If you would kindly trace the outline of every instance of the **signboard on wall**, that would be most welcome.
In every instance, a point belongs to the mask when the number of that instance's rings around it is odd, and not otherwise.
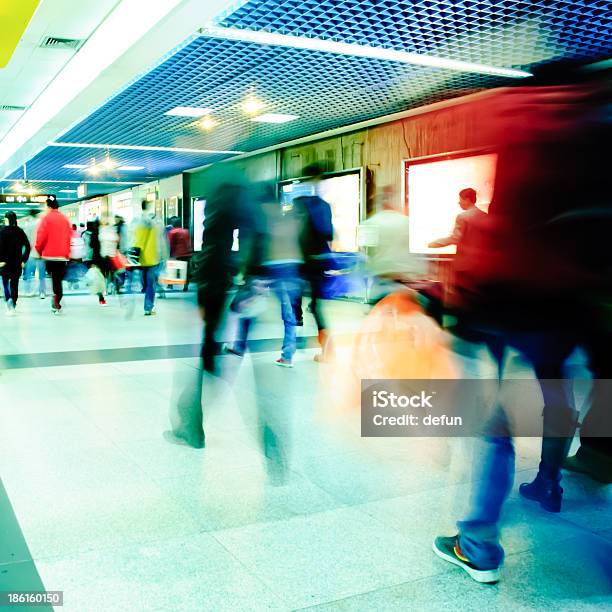
[[[0,194],[0,204],[19,205],[26,205],[39,206],[46,203],[47,199],[55,200],[56,196],[52,194],[42,195],[18,194]]]
[[[179,200],[178,196],[172,196],[166,200],[166,214],[168,219],[176,216],[180,216],[179,207]]]

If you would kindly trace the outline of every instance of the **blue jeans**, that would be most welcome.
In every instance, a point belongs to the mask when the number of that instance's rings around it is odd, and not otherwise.
[[[281,310],[281,316],[284,326],[284,334],[281,352],[281,357],[285,360],[291,361],[297,349],[296,330],[297,323],[294,305],[301,295],[302,285],[298,275],[298,267],[293,264],[279,264],[266,266],[265,270],[266,278],[271,289],[279,302]],[[237,338],[234,344],[234,350],[241,353],[246,353],[248,333],[254,319],[241,316],[238,323]]]
[[[506,347],[511,346],[517,349],[530,361],[540,384],[544,401],[543,419],[544,427],[540,472],[547,478],[560,480],[560,469],[575,428],[576,416],[572,399],[563,379],[563,364],[576,345],[576,340],[569,335],[561,332],[548,331],[544,332],[503,332],[484,336],[484,340],[497,361],[501,375]],[[486,427],[486,436],[484,440],[484,456],[476,462],[478,472],[475,476],[472,500],[472,510],[466,519],[458,523],[460,547],[470,561],[480,569],[491,569],[499,566],[504,559],[504,552],[499,542],[499,522],[502,509],[513,483],[515,454],[510,421],[503,405],[498,404]]]
[[[293,306],[301,290],[301,285],[297,277],[287,277],[273,279],[271,287],[279,302],[281,310],[281,316],[284,326],[284,334],[281,355],[282,359],[291,361],[296,351],[297,346],[296,337],[296,320],[295,311]]]
[[[146,312],[152,311],[154,306],[156,285],[157,282],[158,266],[146,266],[141,267],[142,281],[145,289],[144,306],[145,313]]]
[[[32,292],[32,284],[35,276],[35,272],[38,271],[39,281],[39,293],[46,294],[46,268],[45,261],[40,258],[36,258],[31,256],[26,263],[23,275],[26,290],[27,294]]]

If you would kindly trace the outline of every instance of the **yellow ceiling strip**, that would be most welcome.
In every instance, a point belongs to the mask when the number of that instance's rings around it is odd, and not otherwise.
[[[41,0],[0,0],[0,68],[4,68],[8,63],[34,13]]]

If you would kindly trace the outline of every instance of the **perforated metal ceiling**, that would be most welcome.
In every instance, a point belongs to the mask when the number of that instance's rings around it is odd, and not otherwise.
[[[612,5],[609,0],[585,0],[579,1],[557,0],[506,1],[502,0],[411,0],[252,0],[223,21],[223,25],[235,27],[325,38],[419,53],[445,56],[463,60],[502,66],[526,65],[559,57],[589,59],[609,56],[611,48],[611,17]]]
[[[292,139],[507,82],[501,78],[406,65],[394,62],[200,37],[189,43],[61,137],[61,141],[249,151]],[[223,21],[223,25],[326,38],[495,65],[527,68],[538,63],[561,59],[598,59],[612,55],[611,1],[544,1],[530,2],[447,0],[443,2],[383,0],[265,0],[250,2]],[[148,180],[220,160],[227,155],[122,151],[111,151],[111,156],[121,164],[145,166],[143,173],[116,173],[103,179]],[[91,149],[47,148],[27,164],[30,177],[78,180],[84,172],[62,169],[65,163],[87,163],[94,156],[100,160],[105,152]],[[238,107],[250,92],[266,103],[266,111],[300,116],[296,121],[278,125],[252,123]],[[210,134],[202,131],[193,119],[163,115],[175,106],[209,107],[219,124]]]

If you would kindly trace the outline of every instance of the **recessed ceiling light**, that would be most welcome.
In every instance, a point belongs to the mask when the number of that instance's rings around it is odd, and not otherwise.
[[[198,122],[198,126],[202,129],[206,131],[210,131],[217,126],[217,121],[210,115],[206,115]]]
[[[117,168],[120,171],[135,171],[144,170],[144,166],[143,166],[124,165],[126,166],[121,166]]]
[[[293,115],[289,114],[271,113],[266,113],[250,119],[255,122],[268,123],[272,123],[277,124],[289,122],[297,119],[300,117]]]
[[[62,189],[58,191],[60,192],[58,193],[77,193],[77,190],[67,189]]]
[[[83,169],[87,168],[87,165],[85,164],[66,164],[62,167],[64,168],[71,169]]]
[[[192,117],[200,117],[205,115],[209,113],[210,109],[205,108],[180,106],[172,109],[164,113],[164,115],[169,116]]]
[[[111,160],[109,156],[107,156],[104,161],[100,163],[100,167],[107,170],[112,170],[116,168],[117,164],[117,163],[112,160]]]
[[[249,95],[242,105],[242,108],[245,113],[249,115],[256,115],[265,108],[265,104],[253,95]]]

